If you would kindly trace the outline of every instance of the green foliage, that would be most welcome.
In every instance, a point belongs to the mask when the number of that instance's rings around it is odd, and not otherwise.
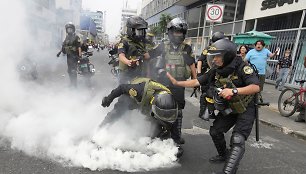
[[[172,20],[172,16],[171,18],[170,14],[164,13],[162,14],[161,15],[159,25],[161,33],[166,33],[167,29],[167,24]]]

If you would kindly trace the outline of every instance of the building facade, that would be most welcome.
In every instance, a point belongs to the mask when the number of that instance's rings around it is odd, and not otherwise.
[[[105,33],[104,22],[104,13],[101,11],[91,12],[93,11],[82,11],[82,16],[87,16],[91,18],[94,22],[96,26],[97,34],[98,39],[103,39]]]
[[[292,75],[288,82],[294,85],[294,79],[301,78],[306,78],[305,75],[306,72],[302,66],[301,61],[306,52],[306,21],[305,16],[306,4],[306,0],[285,0],[281,1],[267,0],[185,0],[171,0],[168,4],[162,0],[147,0],[143,2],[142,14],[151,26],[158,25],[160,13],[168,13],[173,17],[183,17],[187,22],[189,27],[186,40],[190,43],[194,52],[197,57],[208,44],[212,33],[216,31],[223,31],[231,40],[236,34],[254,30],[260,31],[276,37],[272,41],[271,45],[266,46],[273,52],[279,46],[281,49],[280,55],[275,58],[277,59],[284,54],[285,49],[291,49],[294,66]],[[206,22],[205,17],[206,7],[207,3],[225,4],[225,5],[222,23],[214,23]],[[275,75],[268,78],[271,80],[275,80]],[[180,10],[171,11],[176,8]]]
[[[122,34],[126,32],[126,22],[128,18],[132,16],[136,16],[137,14],[137,9],[131,9],[126,6],[122,9],[121,21],[121,25],[120,30]]]

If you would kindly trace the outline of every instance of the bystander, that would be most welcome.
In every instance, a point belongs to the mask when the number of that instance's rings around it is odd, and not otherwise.
[[[278,60],[277,69],[278,79],[277,77],[276,82],[275,89],[282,91],[285,83],[289,74],[291,71],[292,64],[292,60],[290,55],[291,51],[290,49],[287,49],[285,52],[284,56],[282,57]]]

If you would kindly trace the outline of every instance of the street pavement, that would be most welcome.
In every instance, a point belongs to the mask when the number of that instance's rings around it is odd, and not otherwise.
[[[273,86],[266,84],[264,92],[264,99],[270,102],[272,106],[260,108],[260,116],[261,122],[266,124],[260,124],[260,142],[255,142],[255,129],[254,129],[246,144],[246,152],[237,173],[242,174],[299,174],[306,173],[305,159],[306,153],[306,141],[282,133],[286,131],[279,131],[281,127],[287,127],[282,129],[301,131],[305,130],[306,123],[294,123],[293,118],[285,118],[280,116],[275,107],[275,100],[279,92],[274,90]],[[183,146],[185,152],[178,162],[178,166],[171,168],[152,171],[141,171],[136,173],[142,174],[146,173],[153,174],[208,174],[214,171],[220,171],[224,164],[210,164],[208,160],[210,157],[216,155],[216,151],[209,134],[209,128],[212,123],[201,120],[197,116],[199,109],[199,102],[197,98],[189,97],[191,90],[187,90],[186,95],[187,104],[184,110],[183,127],[183,136],[186,142]],[[65,174],[78,174],[82,173],[87,174],[122,174],[128,172],[123,172],[110,170],[96,171],[91,171],[85,168],[73,167],[61,164],[45,158],[31,157],[20,151],[12,150],[8,141],[3,138],[0,141],[0,169],[0,174]],[[94,85],[92,91],[101,90],[106,86],[110,88],[116,86],[116,79],[110,75],[110,67],[106,64],[109,60],[107,56],[107,51],[103,50],[98,53],[96,51],[92,61],[95,65],[97,72],[93,79]],[[59,62],[59,69],[53,72],[58,76],[57,78],[51,77],[48,80],[58,81],[68,85],[68,76],[66,73],[65,61]],[[225,135],[228,143],[231,131]]]

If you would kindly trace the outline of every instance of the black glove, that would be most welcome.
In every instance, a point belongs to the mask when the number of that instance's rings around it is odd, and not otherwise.
[[[61,52],[62,51],[58,52],[56,56],[59,57],[61,53]]]
[[[109,107],[112,102],[108,97],[104,97],[102,101],[102,104],[100,104],[104,107]]]
[[[203,73],[197,73],[197,77],[200,77],[202,74]]]

